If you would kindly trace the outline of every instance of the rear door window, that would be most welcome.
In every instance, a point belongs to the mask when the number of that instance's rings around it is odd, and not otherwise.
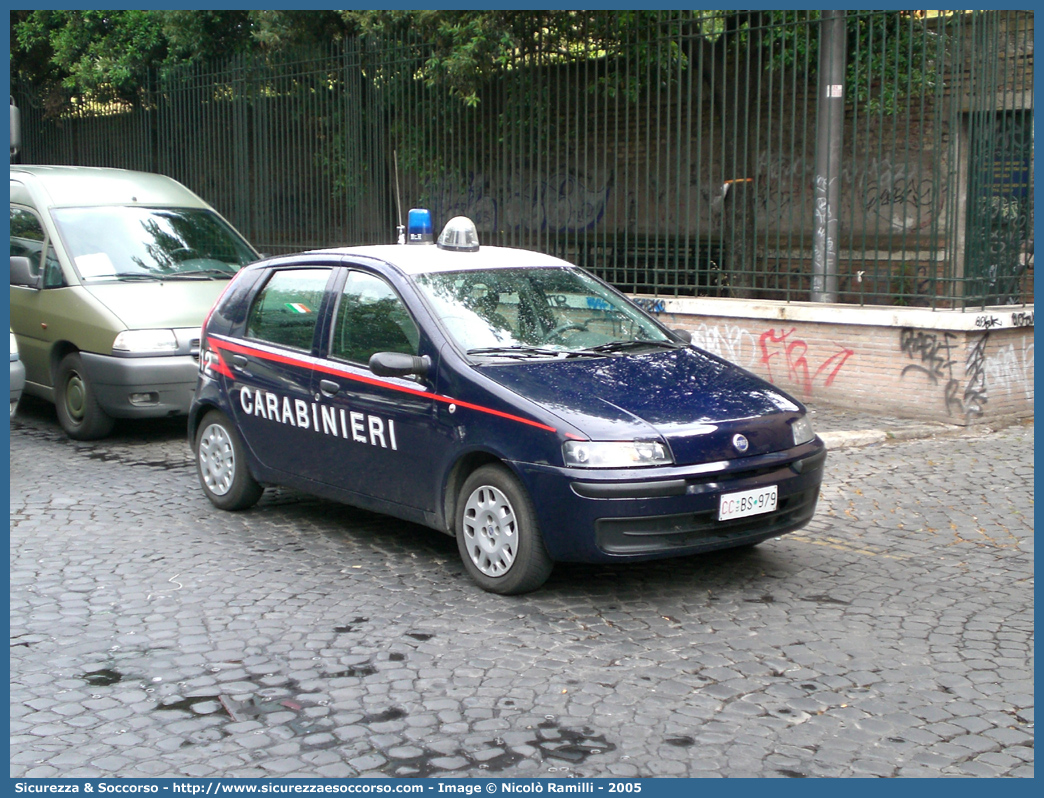
[[[246,337],[303,351],[311,351],[327,283],[332,270],[328,268],[276,270],[253,302],[247,318]]]

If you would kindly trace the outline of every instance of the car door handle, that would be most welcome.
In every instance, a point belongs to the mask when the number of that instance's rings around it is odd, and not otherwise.
[[[324,379],[320,381],[320,389],[323,395],[330,397],[336,395],[339,391],[341,386],[337,383],[332,381]]]
[[[232,355],[232,366],[240,370],[245,369],[248,363],[248,359],[244,356],[240,355]]]

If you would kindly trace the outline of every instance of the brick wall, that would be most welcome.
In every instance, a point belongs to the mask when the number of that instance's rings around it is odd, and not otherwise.
[[[979,424],[1001,425],[1033,416],[1034,366],[1033,306],[1001,307],[972,312],[934,311],[912,308],[861,307],[724,299],[636,297],[638,301],[670,327],[690,330],[694,343],[760,375],[803,400],[820,401],[839,406],[962,425]]]

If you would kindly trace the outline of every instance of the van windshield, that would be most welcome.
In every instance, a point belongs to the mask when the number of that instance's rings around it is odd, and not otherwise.
[[[114,206],[54,209],[52,213],[62,239],[82,280],[89,282],[121,280],[212,279],[229,278],[243,266],[259,258],[250,245],[214,212],[203,208],[155,208]]]

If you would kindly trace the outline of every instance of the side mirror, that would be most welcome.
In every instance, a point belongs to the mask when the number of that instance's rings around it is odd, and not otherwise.
[[[11,97],[10,108],[10,154],[12,158],[19,153],[21,145],[21,127],[20,110],[16,105],[13,97]]]
[[[690,331],[683,329],[672,329],[671,331],[677,339],[687,344],[692,344],[692,335]]]
[[[431,368],[431,359],[427,356],[420,357],[396,352],[379,352],[372,355],[369,361],[369,368],[375,375],[385,377],[404,377],[414,375],[423,378]]]
[[[11,274],[11,279],[10,284],[14,286],[22,286],[37,289],[41,288],[42,276],[33,274],[30,260],[23,256],[10,256]]]

